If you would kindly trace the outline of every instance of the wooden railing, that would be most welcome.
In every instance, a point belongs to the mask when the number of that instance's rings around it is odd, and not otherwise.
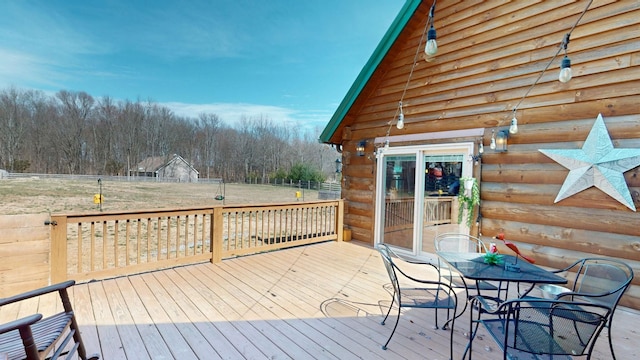
[[[457,197],[447,196],[439,196],[437,197],[425,197],[423,222],[423,226],[457,223],[458,218],[457,213]]]
[[[56,282],[71,279],[82,281],[136,273],[185,264],[207,261],[218,262],[225,258],[330,240],[342,240],[343,216],[343,200],[254,206],[220,206],[200,208],[62,215],[51,215],[51,281]]]
[[[385,215],[384,219],[385,223],[384,226],[387,230],[391,228],[395,229],[400,228],[412,227],[414,222],[414,207],[415,201],[413,197],[406,197],[408,198],[392,199],[394,200],[387,199],[385,206]]]
[[[426,196],[424,206],[423,226],[457,223],[457,198],[452,196],[432,197]],[[385,215],[384,219],[386,231],[400,230],[413,227],[414,217],[414,207],[415,201],[413,197],[396,199],[387,199],[385,205]]]

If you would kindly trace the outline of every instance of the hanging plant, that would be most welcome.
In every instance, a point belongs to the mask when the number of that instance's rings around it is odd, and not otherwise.
[[[479,187],[476,178],[460,178],[459,180],[460,186],[458,194],[459,207],[458,222],[462,223],[465,211],[467,216],[466,221],[467,226],[471,227],[473,213],[475,208],[480,202],[480,196]]]

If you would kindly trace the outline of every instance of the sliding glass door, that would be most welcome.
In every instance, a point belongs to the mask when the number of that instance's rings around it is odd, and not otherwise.
[[[427,256],[434,253],[433,240],[438,233],[451,232],[469,232],[464,224],[458,224],[457,192],[460,177],[472,177],[472,161],[473,143],[460,143],[391,148],[378,154],[378,165],[376,196],[376,242],[388,244],[403,252]]]

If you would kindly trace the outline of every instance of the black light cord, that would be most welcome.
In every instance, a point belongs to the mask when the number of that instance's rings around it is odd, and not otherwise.
[[[569,31],[564,37],[562,42],[554,55],[535,81],[528,89],[517,104],[513,109],[513,113],[514,117],[516,112],[518,108],[528,95],[531,91],[538,83],[548,69],[555,60],[562,50],[564,50],[566,55],[567,48],[571,34],[577,26],[583,17],[590,6],[594,0],[590,0],[574,24]]]

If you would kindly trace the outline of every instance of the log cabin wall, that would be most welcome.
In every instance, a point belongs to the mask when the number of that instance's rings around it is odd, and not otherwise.
[[[364,85],[327,142],[341,145],[343,150],[343,195],[346,199],[344,224],[350,228],[354,239],[373,243],[376,159],[373,138],[401,135],[479,128],[484,128],[484,157],[473,173],[481,180],[481,222],[478,231],[487,238],[501,232],[542,265],[559,269],[577,259],[589,256],[605,256],[619,258],[627,262],[640,274],[640,215],[593,186],[554,204],[555,199],[568,173],[567,169],[541,153],[539,149],[580,149],[598,115],[602,115],[615,148],[640,148],[640,1],[593,1],[571,35],[568,50],[572,63],[573,79],[567,83],[558,82],[558,74],[563,52],[558,55],[536,84],[532,87],[558,50],[562,41],[587,6],[588,1],[469,1],[439,0],[434,14],[439,52],[433,62],[424,61],[421,48],[419,60],[414,64],[417,49],[423,35],[431,1],[422,1]],[[519,132],[509,138],[508,153],[497,153],[489,149],[491,132],[508,128],[514,107],[522,100],[517,112]],[[624,174],[636,208],[640,208],[640,169],[636,167]],[[622,304],[640,309],[640,279],[636,277]],[[403,101],[405,127],[401,131],[391,125],[406,85]],[[360,140],[367,140],[366,156],[356,156],[355,147]],[[392,143],[392,147],[410,143]]]

